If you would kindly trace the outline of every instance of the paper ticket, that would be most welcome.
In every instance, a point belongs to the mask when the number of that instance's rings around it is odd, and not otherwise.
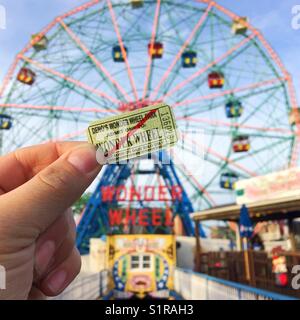
[[[178,132],[172,108],[168,105],[161,103],[162,104],[153,105],[129,112],[96,121],[91,123],[87,131],[89,142],[93,144],[104,155],[106,163],[117,163],[125,161],[174,146],[178,141]]]

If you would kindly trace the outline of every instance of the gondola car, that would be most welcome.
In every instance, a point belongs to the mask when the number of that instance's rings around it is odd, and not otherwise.
[[[212,71],[208,76],[208,85],[210,89],[219,89],[223,88],[225,82],[225,78],[223,73],[222,72]]]
[[[12,117],[7,115],[1,114],[0,115],[0,130],[7,130],[11,129],[13,120],[12,121]]]
[[[132,8],[135,9],[143,7],[144,3],[144,0],[130,0]]]
[[[225,106],[225,110],[227,118],[237,118],[242,116],[243,111],[243,107],[241,102],[237,100],[231,100],[233,101],[228,101]]]
[[[127,47],[124,46],[124,49],[126,53],[126,56],[124,56],[122,50],[121,46],[114,46],[112,52],[112,54],[114,62],[124,62],[128,55],[128,51]]]
[[[233,20],[232,25],[232,32],[233,34],[238,35],[245,34],[247,32],[248,28],[248,18],[246,17],[240,17],[238,18]]]
[[[222,174],[220,180],[220,187],[223,189],[233,190],[235,189],[235,185],[238,180],[238,175],[232,172],[226,172]]]
[[[296,109],[297,108],[293,109],[292,109],[289,114],[289,122],[291,126],[293,126],[300,123],[300,108]]]
[[[148,52],[152,59],[161,59],[163,56],[164,51],[164,47],[162,43],[158,42],[154,42],[153,44],[149,43],[148,46]]]
[[[236,153],[247,152],[249,151],[251,146],[250,144],[250,140],[248,136],[246,135],[241,135],[236,137],[235,137],[232,142],[232,147],[234,152]]]
[[[197,63],[197,52],[193,51],[187,51],[182,54],[182,67],[185,68],[192,68],[196,67]]]
[[[33,47],[36,51],[41,51],[46,50],[48,46],[48,42],[49,42],[46,36],[38,34],[33,34],[31,38],[31,43]]]
[[[23,67],[19,72],[17,76],[17,80],[22,83],[28,85],[33,85],[36,79],[36,74],[31,70],[29,68]]]

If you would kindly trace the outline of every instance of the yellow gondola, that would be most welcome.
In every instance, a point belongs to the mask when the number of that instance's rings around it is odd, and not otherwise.
[[[133,9],[135,9],[143,7],[144,3],[144,1],[142,0],[131,0],[130,3],[131,1],[131,5]]]
[[[233,20],[232,27],[232,33],[237,35],[238,34],[245,34],[247,32],[248,28],[248,18],[246,17],[240,17],[237,19]]]
[[[48,40],[46,36],[38,34],[33,34],[31,38],[31,43],[33,47],[36,51],[39,51],[46,50],[48,46]]]
[[[300,108],[296,108],[298,109],[292,109],[290,112],[289,117],[289,121],[290,125],[294,126],[295,125],[300,123]]]

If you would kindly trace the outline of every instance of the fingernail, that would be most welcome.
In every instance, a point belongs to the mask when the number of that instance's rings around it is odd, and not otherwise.
[[[109,158],[105,156],[103,152],[101,151],[103,150],[98,149],[96,153],[96,158],[98,163],[103,166],[104,165],[108,164],[109,160]]]
[[[96,151],[94,146],[90,145],[87,144],[86,146],[80,147],[76,149],[70,154],[68,158],[68,162],[72,164],[77,170],[84,174],[88,174],[94,171],[98,168],[100,169],[100,166],[96,158]]]
[[[36,254],[36,268],[38,272],[42,274],[47,268],[49,266],[51,259],[52,259],[55,252],[55,243],[52,241],[47,241],[39,248]]]
[[[53,274],[47,282],[47,284],[49,288],[54,294],[60,291],[65,288],[64,287],[67,277],[67,273],[63,270],[61,270]]]

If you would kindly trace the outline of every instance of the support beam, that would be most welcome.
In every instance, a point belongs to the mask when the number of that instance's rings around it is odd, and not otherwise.
[[[289,237],[289,239],[291,247],[291,251],[294,252],[297,250],[296,245],[295,235],[294,231],[293,222],[293,218],[289,218],[288,221]]]
[[[199,227],[199,223],[197,220],[195,223],[195,237],[196,241],[195,248],[194,265],[194,271],[196,272],[200,272],[201,256],[201,249],[200,236]]]

